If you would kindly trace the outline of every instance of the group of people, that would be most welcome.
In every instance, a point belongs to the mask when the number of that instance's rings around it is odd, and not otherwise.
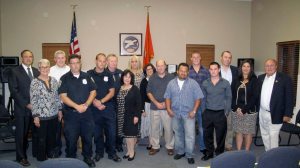
[[[13,69],[9,81],[10,94],[14,100],[14,108],[16,123],[16,159],[22,166],[30,166],[26,152],[28,144],[28,133],[31,128],[32,146],[32,154],[40,161],[61,156],[62,145],[61,134],[64,134],[66,145],[65,152],[67,157],[76,158],[78,143],[82,145],[82,154],[85,162],[92,168],[107,153],[109,159],[119,163],[122,159],[116,153],[123,152],[124,138],[126,145],[126,152],[123,158],[132,161],[136,156],[135,147],[139,138],[149,137],[147,149],[150,155],[154,155],[160,151],[161,145],[160,140],[163,135],[167,153],[176,160],[186,157],[189,164],[194,164],[194,151],[197,131],[199,136],[198,146],[203,155],[201,159],[205,161],[228,150],[232,150],[233,138],[235,133],[236,149],[241,150],[244,142],[246,151],[250,149],[258,115],[260,128],[263,141],[266,150],[277,147],[278,143],[279,132],[283,122],[289,122],[293,114],[292,88],[291,78],[277,70],[277,61],[273,59],[265,60],[265,73],[257,77],[254,72],[252,63],[247,60],[243,61],[238,68],[231,65],[232,55],[230,51],[224,51],[221,55],[221,65],[216,62],[211,62],[207,70],[201,63],[201,56],[199,52],[193,52],[191,56],[192,66],[182,62],[178,66],[176,74],[171,74],[166,71],[167,65],[164,60],[157,60],[155,66],[150,63],[143,68],[140,58],[136,56],[131,56],[128,62],[128,69],[123,71],[117,68],[119,58],[114,54],[106,55],[102,53],[97,54],[95,60],[95,68],[83,73],[81,69],[81,57],[77,55],[70,55],[67,62],[66,54],[60,50],[55,52],[54,57],[56,64],[51,67],[48,59],[41,59],[38,63],[38,69],[32,67],[34,54],[29,50],[23,50],[21,54],[22,64]],[[95,151],[91,150],[94,143]]]

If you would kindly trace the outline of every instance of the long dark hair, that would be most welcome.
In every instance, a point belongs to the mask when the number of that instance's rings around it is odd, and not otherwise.
[[[253,77],[256,77],[255,72],[254,74],[253,66],[249,60],[246,60],[242,61],[239,67],[238,75],[238,79],[241,81],[245,80],[244,79],[244,77],[242,71],[242,66],[246,63],[248,63],[250,66],[250,73],[248,74],[248,78],[249,82]]]

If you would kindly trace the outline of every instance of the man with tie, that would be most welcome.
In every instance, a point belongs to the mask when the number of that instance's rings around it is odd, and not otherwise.
[[[25,166],[29,166],[30,164],[27,159],[26,151],[28,144],[28,134],[29,126],[31,122],[32,118],[31,113],[32,106],[30,103],[30,86],[31,80],[39,75],[39,71],[35,68],[31,66],[33,62],[33,53],[29,50],[22,50],[21,55],[22,64],[19,66],[12,69],[11,77],[10,75],[9,80],[9,87],[11,95],[14,100],[14,112],[16,124],[16,133],[15,137],[16,147],[16,159],[21,165]]]
[[[258,82],[260,89],[259,112],[259,121],[261,134],[264,145],[266,151],[274,148],[278,147],[279,137],[279,133],[283,122],[289,122],[293,114],[293,103],[292,82],[290,77],[283,73],[277,71],[277,61],[273,59],[269,59],[265,61],[264,69],[265,67],[265,74],[260,75],[258,78]]]

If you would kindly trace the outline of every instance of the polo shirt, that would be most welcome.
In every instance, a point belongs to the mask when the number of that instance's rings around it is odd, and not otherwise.
[[[149,79],[147,89],[147,93],[151,93],[158,102],[163,102],[165,101],[164,94],[168,84],[173,78],[174,80],[174,75],[170,74],[166,72],[165,76],[162,78],[156,73],[152,75]],[[153,102],[151,102],[150,109],[153,110],[157,110],[159,109],[155,106]]]

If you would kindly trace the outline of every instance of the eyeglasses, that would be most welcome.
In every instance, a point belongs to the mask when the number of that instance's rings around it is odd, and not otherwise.
[[[148,68],[145,70],[150,71],[148,70],[153,70],[153,68]]]
[[[51,67],[48,66],[43,66],[39,67],[39,69],[47,69]]]

